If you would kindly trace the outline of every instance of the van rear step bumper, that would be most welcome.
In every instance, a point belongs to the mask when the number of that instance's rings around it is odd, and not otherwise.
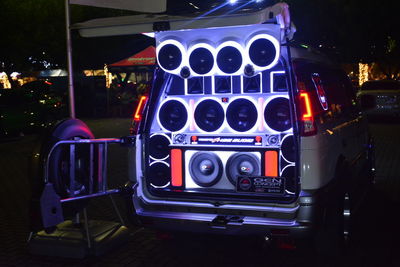
[[[200,213],[166,212],[155,212],[151,211],[137,210],[137,214],[144,225],[145,226],[154,228],[166,231],[170,231],[174,232],[179,231],[195,233],[253,236],[273,237],[276,236],[289,236],[293,238],[304,238],[311,234],[311,224],[302,224],[295,220],[287,220],[246,216],[226,215],[220,215]]]

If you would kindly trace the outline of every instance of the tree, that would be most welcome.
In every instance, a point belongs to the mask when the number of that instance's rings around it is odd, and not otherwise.
[[[386,52],[386,41],[389,36],[398,43],[400,40],[399,32],[397,28],[398,7],[397,1],[384,1],[366,0],[362,1],[340,0],[286,0],[290,4],[293,21],[298,28],[295,38],[301,42],[306,42],[313,46],[327,49],[337,55],[342,62],[371,62],[376,61],[384,56]]]
[[[0,16],[0,32],[1,36],[0,49],[0,72],[10,73],[14,71],[26,71],[41,70],[47,68],[54,67],[65,68],[66,64],[66,53],[64,0],[2,0],[2,16]],[[130,14],[130,13],[122,11],[71,5],[72,23],[100,17]],[[76,33],[73,38],[78,39]]]

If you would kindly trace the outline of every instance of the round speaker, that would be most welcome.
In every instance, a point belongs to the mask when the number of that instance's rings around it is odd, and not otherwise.
[[[183,58],[181,49],[179,48],[177,43],[170,41],[164,45],[158,50],[157,57],[159,63],[161,67],[165,69],[165,70],[172,71],[178,68],[182,63],[182,58]]]
[[[282,170],[281,177],[284,177],[285,179],[285,186],[286,190],[293,193],[296,191],[295,172],[295,168],[292,164],[291,166],[287,166]]]
[[[279,57],[278,48],[279,50],[279,44],[277,40],[273,37],[269,35],[265,34],[261,34],[252,38],[247,45],[248,55],[251,61],[260,69],[266,69],[270,68],[275,65]]]
[[[209,187],[214,185],[220,180],[222,175],[223,169],[222,163],[220,159],[215,153],[207,152],[197,152],[191,157],[189,164],[189,170],[192,178],[197,185],[204,187]]]
[[[198,104],[195,110],[194,115],[195,121],[198,127],[203,130],[207,132],[211,132],[215,131],[219,129],[223,123],[225,115],[224,111],[222,107],[218,102],[214,100],[209,99],[203,101]]]
[[[164,159],[168,156],[169,156],[169,149],[170,141],[167,136],[159,134],[155,134],[150,137],[149,146],[149,153],[152,158],[157,160]]]
[[[287,98],[279,97],[270,101],[265,108],[264,115],[265,121],[270,128],[274,130],[279,132],[283,132],[288,130],[292,127],[291,125],[290,112],[289,101]]]
[[[152,186],[156,188],[159,187],[163,187],[167,186],[171,179],[170,168],[167,163],[163,162],[155,162],[150,165],[148,175],[149,182]]]
[[[216,60],[218,68],[224,73],[227,74],[232,74],[238,72],[242,66],[243,60],[242,54],[238,47],[240,47],[240,45],[234,42],[227,42],[223,44],[222,44],[218,50],[217,56]]]
[[[241,99],[237,99],[230,103],[227,109],[227,121],[231,128],[235,130],[240,132],[244,132],[249,130],[253,128],[257,122],[258,114],[256,106],[249,100],[242,98]]]
[[[235,186],[238,176],[243,176],[260,175],[260,161],[254,154],[248,153],[234,153],[228,160],[226,166],[226,173],[229,180]]]
[[[180,102],[176,100],[169,100],[162,104],[158,114],[161,125],[166,129],[172,132],[175,132],[180,130],[186,125],[188,117],[188,114],[186,108],[183,103]]]
[[[204,75],[208,73],[213,69],[214,65],[214,57],[211,51],[208,49],[204,47],[198,47],[192,50],[189,57],[189,64],[192,70],[196,73],[202,75]]]
[[[288,135],[283,139],[282,143],[281,148],[282,155],[286,161],[290,162],[294,162],[295,160],[295,153],[294,140],[294,136],[292,135]]]

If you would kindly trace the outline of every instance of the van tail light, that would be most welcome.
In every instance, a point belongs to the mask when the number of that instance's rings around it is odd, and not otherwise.
[[[141,122],[145,105],[148,99],[148,97],[146,96],[142,96],[140,99],[135,111],[133,115],[133,119],[132,124],[130,130],[130,134],[132,135],[136,135],[139,127],[140,122]]]
[[[311,136],[316,134],[317,133],[317,129],[314,116],[311,102],[311,98],[309,92],[304,91],[300,91],[299,97],[300,115],[299,122],[300,120],[300,127],[301,135],[304,136]]]

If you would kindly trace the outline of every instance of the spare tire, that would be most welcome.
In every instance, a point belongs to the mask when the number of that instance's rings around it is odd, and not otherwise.
[[[56,192],[61,198],[61,199],[76,196],[83,195],[88,193],[89,177],[89,165],[90,155],[89,144],[75,146],[75,185],[71,193],[69,175],[70,166],[69,157],[70,147],[67,145],[62,145],[55,148],[50,156],[48,164],[48,181],[53,184]],[[65,140],[86,139],[93,139],[94,135],[93,134],[85,123],[77,119],[67,119],[58,123],[47,135],[42,144],[42,148],[40,154],[42,163],[45,164],[49,153],[52,148],[57,142]],[[81,200],[79,201],[74,201],[63,205],[64,216],[74,215],[82,210],[86,205],[88,201],[86,200]]]

